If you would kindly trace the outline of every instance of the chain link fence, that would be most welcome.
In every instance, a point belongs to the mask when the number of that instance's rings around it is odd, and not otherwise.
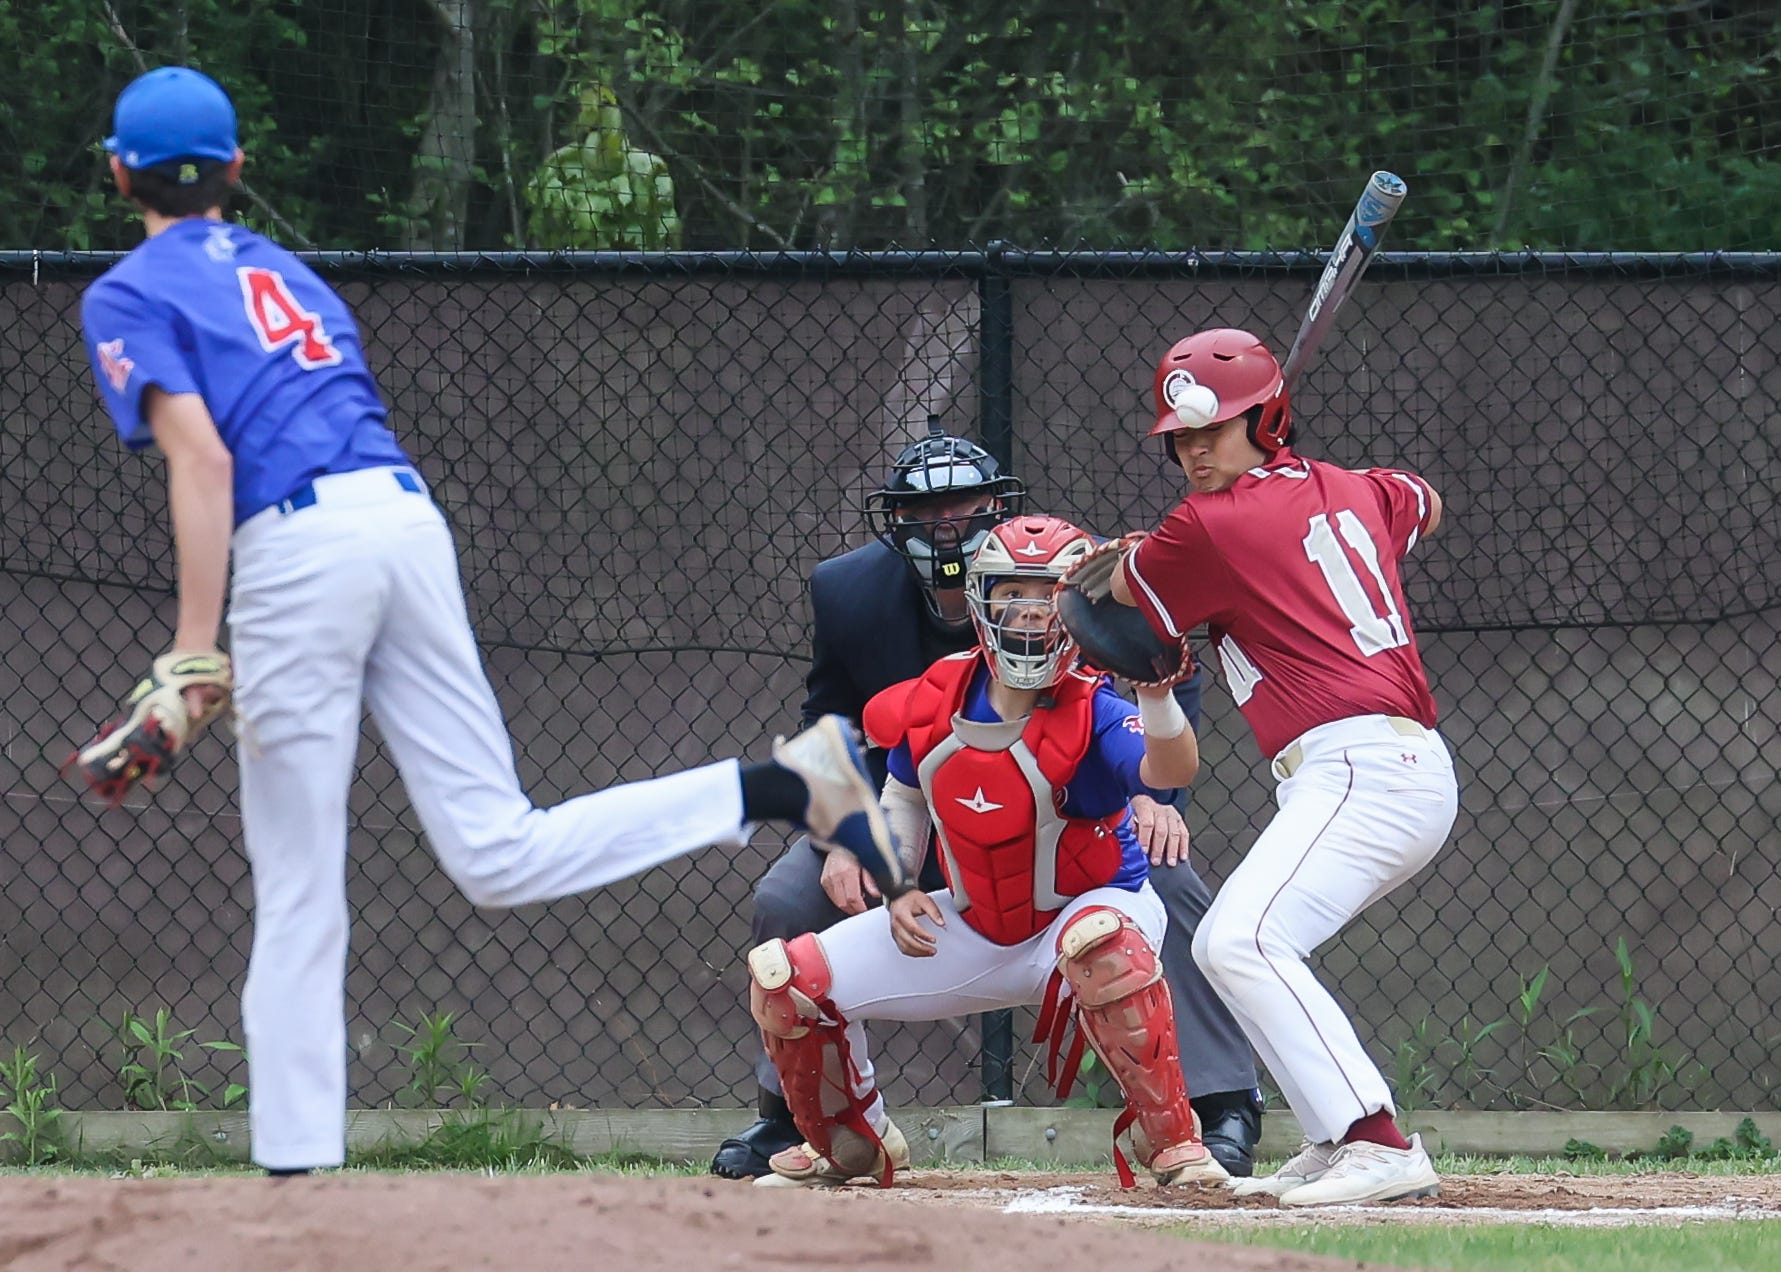
[[[1451,844],[1430,870],[1365,916],[1319,957],[1407,1106],[1773,1108],[1781,987],[1779,542],[1781,538],[1781,257],[1385,255],[1295,398],[1307,453],[1347,464],[1397,464],[1425,474],[1447,499],[1446,526],[1409,565],[1407,588],[1463,790]],[[315,258],[356,310],[397,427],[456,530],[472,611],[528,788],[539,803],[726,754],[764,755],[770,735],[794,728],[809,644],[803,582],[816,561],[863,541],[858,498],[929,416],[996,449],[1033,488],[1030,503],[1106,534],[1153,524],[1179,488],[1143,434],[1153,358],[1179,334],[1218,322],[1250,326],[1284,349],[1320,263],[1311,255],[1044,255],[995,249],[951,254]],[[123,1016],[164,1010],[186,1039],[183,1069],[212,1095],[246,1076],[239,1055],[193,1044],[236,1038],[251,909],[228,744],[206,738],[159,793],[112,812],[83,803],[55,769],[170,639],[172,574],[160,465],[123,454],[94,398],[78,337],[78,294],[105,259],[16,253],[0,260],[0,644],[5,736],[0,1004],[4,1040],[40,1054],[70,1108],[125,1106]],[[755,1036],[744,998],[750,887],[784,844],[764,833],[744,852],[699,854],[588,897],[503,914],[472,909],[435,866],[387,756],[368,732],[353,804],[350,1086],[362,1107],[414,1098],[410,1027],[446,1012],[497,1099],[524,1105],[736,1105],[752,1099]],[[1199,867],[1216,884],[1271,811],[1271,788],[1228,694],[1210,691],[1191,827]],[[892,1103],[945,1104],[979,1098],[980,1021],[879,1028],[880,1070]],[[1050,1099],[1024,1045],[1014,1075],[1021,1101]]]

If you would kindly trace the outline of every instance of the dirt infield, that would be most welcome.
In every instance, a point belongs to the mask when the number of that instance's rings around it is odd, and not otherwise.
[[[1282,1251],[1201,1243],[1144,1229],[1150,1225],[1307,1219],[1265,1200],[1238,1201],[1214,1189],[1120,1191],[1105,1174],[916,1171],[890,1193],[859,1187],[836,1193],[770,1192],[716,1180],[589,1175],[523,1176],[347,1174],[279,1181],[248,1177],[158,1179],[16,1176],[0,1179],[0,1266],[9,1272],[186,1271],[196,1268],[331,1272],[385,1267],[410,1272],[497,1268],[542,1272],[607,1267],[716,1272],[760,1266],[883,1267],[940,1272],[1080,1272],[1084,1266],[1155,1272],[1189,1266],[1196,1252],[1229,1272],[1321,1272],[1364,1265]],[[1781,1217],[1781,1176],[1470,1176],[1445,1179],[1439,1200],[1317,1213],[1318,1222],[1446,1221],[1616,1217],[1619,1222],[1677,1222],[1700,1217]]]
[[[935,1272],[1080,1272],[1085,1267],[1119,1268],[1121,1272],[1176,1272],[1197,1248],[1233,1272],[1322,1272],[1358,1266],[1350,1261],[1194,1242],[1118,1225],[1054,1217],[996,1213],[992,1205],[929,1205],[917,1216],[903,1197],[867,1189],[825,1194],[760,1190],[713,1180],[595,1176],[352,1175],[308,1179],[210,1178],[161,1180],[24,1177],[0,1178],[0,1267],[10,1272],[189,1272],[206,1269],[350,1272],[375,1269],[426,1272],[495,1268],[524,1272],[580,1272],[600,1268],[717,1272],[762,1267],[931,1269]]]

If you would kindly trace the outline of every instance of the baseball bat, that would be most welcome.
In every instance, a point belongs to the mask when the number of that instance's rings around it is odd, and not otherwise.
[[[1380,171],[1373,173],[1341,233],[1313,293],[1306,312],[1283,365],[1283,379],[1290,389],[1331,329],[1335,315],[1350,296],[1377,249],[1387,227],[1408,194],[1405,182],[1390,172]]]

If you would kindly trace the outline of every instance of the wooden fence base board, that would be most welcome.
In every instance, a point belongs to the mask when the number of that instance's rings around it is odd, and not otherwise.
[[[1406,1130],[1421,1133],[1430,1151],[1458,1154],[1556,1156],[1574,1139],[1614,1153],[1651,1149],[1675,1125],[1692,1132],[1696,1148],[1733,1134],[1742,1119],[1752,1118],[1760,1133],[1781,1144],[1781,1112],[1520,1112],[1432,1111],[1401,1118]],[[1112,1110],[971,1105],[899,1109],[893,1114],[909,1140],[915,1165],[971,1164],[1008,1159],[1062,1165],[1102,1163],[1109,1159]],[[490,1111],[581,1156],[627,1153],[695,1164],[709,1159],[722,1139],[749,1124],[755,1114],[748,1108],[505,1110]],[[246,1115],[235,1111],[162,1112],[63,1111],[58,1130],[76,1155],[124,1158],[177,1154],[246,1161],[250,1150]],[[473,1118],[480,1115],[449,1110],[355,1110],[348,1114],[349,1154],[419,1143],[450,1118]],[[1261,1156],[1281,1159],[1297,1149],[1301,1131],[1290,1113],[1274,1112],[1265,1117]],[[19,1130],[12,1118],[0,1114],[0,1132]]]

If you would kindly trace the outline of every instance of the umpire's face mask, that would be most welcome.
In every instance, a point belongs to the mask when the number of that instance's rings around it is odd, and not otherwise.
[[[925,591],[949,591],[965,588],[966,565],[1000,517],[997,500],[978,493],[909,501],[898,508],[891,529],[892,544],[910,564]]]

